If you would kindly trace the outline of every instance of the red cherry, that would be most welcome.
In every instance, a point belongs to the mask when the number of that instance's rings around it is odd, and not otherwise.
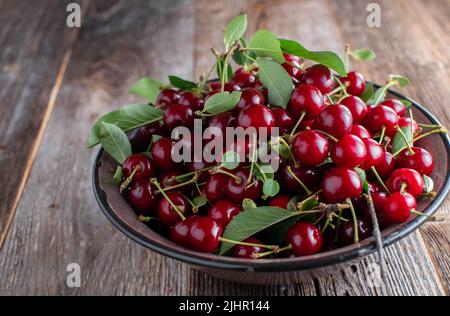
[[[141,179],[132,183],[127,194],[127,200],[130,205],[139,213],[143,215],[150,215],[154,214],[156,209],[158,205],[158,199],[153,188],[148,179]]]
[[[301,222],[293,225],[288,231],[286,238],[286,243],[292,245],[292,250],[296,256],[305,256],[315,254],[320,252],[323,242],[322,234],[319,229],[315,226],[309,223],[305,222]]]
[[[365,144],[361,139],[356,136],[349,134],[342,137],[338,142],[333,144],[330,151],[333,162],[342,167],[354,168],[360,165],[365,161],[368,154]]]
[[[194,116],[193,112],[191,108],[185,105],[179,104],[172,104],[167,107],[163,117],[164,126],[167,128],[172,129],[178,126],[192,127],[194,123]]]
[[[237,245],[233,247],[232,253],[232,257],[236,258],[253,259],[252,255],[255,254],[262,253],[266,251],[265,248],[256,246]],[[258,244],[262,244],[262,242],[255,238],[251,237],[243,241],[246,243]]]
[[[128,157],[124,162],[122,166],[123,177],[128,178],[133,172],[136,168],[135,174],[134,172],[133,180],[136,180],[145,178],[147,179],[154,176],[155,172],[155,167],[151,159],[147,155],[143,154],[135,154]]]
[[[171,240],[179,245],[187,247],[190,247],[189,238],[189,234],[192,223],[195,220],[196,216],[192,216],[187,218],[183,221],[178,222],[171,230],[170,234]]]
[[[224,228],[228,225],[232,218],[238,214],[242,211],[241,207],[234,203],[230,201],[226,200],[221,200],[213,205],[210,209],[207,216],[215,220]]]
[[[327,203],[336,203],[341,202],[348,198],[356,198],[361,194],[362,190],[362,183],[360,178],[356,172],[350,169],[342,167],[337,167],[328,171],[323,178],[322,183],[322,195],[324,199]]]
[[[245,128],[251,127],[255,127],[257,129],[261,127],[268,128],[268,132],[270,132],[271,128],[275,126],[275,118],[273,114],[269,108],[265,106],[261,105],[250,105],[241,110],[238,117],[238,126]]]
[[[354,224],[352,220],[349,220],[339,226],[338,233],[338,241],[341,246],[346,246],[354,243]],[[363,219],[357,218],[358,237],[360,241],[365,239],[371,236],[372,230],[370,224]]]
[[[317,64],[309,68],[308,68],[303,76],[303,82],[317,87],[320,91],[324,94],[331,92],[334,86],[334,81],[333,77],[329,68],[323,65]]]
[[[284,134],[289,133],[293,128],[296,122],[288,111],[280,107],[272,107],[271,110],[274,116],[275,120],[275,126],[277,126],[281,135]]]
[[[156,101],[156,106],[161,108],[165,108],[170,105],[173,104],[179,100],[180,96],[177,91],[170,89],[166,89],[161,91]]]
[[[198,251],[206,253],[210,253],[215,252],[219,245],[220,241],[220,237],[224,229],[214,220],[208,217],[193,216],[191,220],[190,231],[189,229],[188,237],[189,243],[192,248]]]
[[[356,124],[357,123],[364,122],[368,112],[368,108],[366,104],[365,104],[363,100],[356,96],[348,96],[340,101],[340,105],[341,104],[345,106],[349,109],[351,113],[353,118],[353,122]]]
[[[208,163],[203,160],[201,161],[195,161],[189,162],[186,164],[188,172],[194,172],[210,167],[214,165],[214,162]],[[198,180],[203,182],[207,180],[209,176],[209,172],[206,170],[200,172]]]
[[[368,138],[372,138],[372,136],[371,134],[364,126],[356,124],[357,125],[353,125],[352,128],[350,132],[350,134],[354,135],[362,139]]]
[[[231,85],[241,87],[239,88],[254,87],[256,83],[256,77],[252,74],[247,72],[241,71],[240,72],[236,72],[230,83]]]
[[[297,167],[294,166],[293,163],[289,162],[281,167],[279,174],[281,184],[284,189],[293,194],[304,194],[305,192],[304,188],[301,185],[292,175],[288,170],[288,166],[290,168],[292,173],[310,190],[314,189],[320,184],[319,171],[315,167],[309,167],[305,165],[301,165]]]
[[[172,160],[171,153],[173,145],[173,141],[168,138],[161,138],[154,142],[151,148],[151,152],[153,161],[158,169],[167,170],[176,167],[176,163]]]
[[[401,223],[407,221],[411,215],[411,211],[415,210],[417,208],[417,204],[416,200],[413,195],[408,193],[394,192],[387,199],[384,204],[384,216],[388,222],[397,223]]]
[[[380,192],[382,191],[378,192],[375,192],[371,194],[372,199],[377,219],[380,227],[383,227],[386,223],[386,221],[384,217],[384,203],[386,202],[388,195],[386,192]],[[362,215],[366,221],[371,222],[372,222],[372,219],[367,201],[365,201],[365,204],[362,210]]]
[[[416,170],[404,168],[401,168],[394,171],[389,178],[386,184],[389,190],[392,192],[400,191],[403,184],[406,185],[405,191],[409,193],[414,196],[419,196],[423,190],[424,182],[422,177]]]
[[[236,117],[230,112],[225,112],[217,115],[211,118],[208,122],[208,127],[213,127],[218,128],[221,132],[225,143],[226,137],[226,128],[229,127],[235,127],[236,125]],[[211,139],[213,139],[218,136],[219,136],[213,129],[211,132]]]
[[[173,170],[166,170],[162,172],[159,178],[159,182],[160,182],[162,188],[165,188],[180,184],[181,182],[176,180],[176,177],[182,175],[183,173],[182,171],[175,169],[171,169]],[[179,189],[185,194],[189,194],[190,189],[189,185]]]
[[[365,87],[365,81],[364,77],[361,73],[356,71],[352,71],[347,74],[347,77],[342,78],[341,81],[346,85],[347,85],[346,91],[350,94],[358,97],[362,95],[364,91]]]
[[[301,117],[302,113],[306,113],[305,114],[304,120],[309,120],[317,117],[322,110],[325,106],[323,96],[319,89],[311,85],[301,84],[294,91],[291,98],[290,102],[288,106],[288,110],[297,118]]]
[[[283,53],[285,60],[290,63],[286,63],[286,62],[282,64],[283,68],[288,72],[290,76],[297,80],[301,80],[303,74],[301,70],[302,69],[299,69],[301,63],[301,59],[299,57],[292,55],[284,53],[284,55]]]
[[[362,165],[361,166],[362,169],[367,170],[371,168],[372,166],[376,166],[381,163],[382,163],[384,156],[384,151],[382,147],[375,140],[368,138],[364,139],[363,140],[367,150],[367,155],[366,159]]]
[[[228,182],[226,188],[226,193],[228,198],[235,203],[239,204],[246,198],[253,200],[256,200],[260,198],[262,190],[262,185],[260,181],[257,181],[254,185],[249,186],[248,181],[248,177],[249,171],[245,169],[246,170],[242,170],[234,171],[234,175],[240,179],[239,184],[237,179],[229,177]]]
[[[286,195],[278,195],[272,199],[269,203],[269,206],[274,207],[282,208],[283,209],[287,209],[288,204],[291,199],[291,197]]]
[[[385,151],[383,155],[383,158],[380,163],[375,166],[375,168],[380,177],[384,179],[389,177],[395,169],[396,165],[396,161],[391,153]]]
[[[380,104],[388,107],[392,109],[396,112],[398,116],[402,117],[406,115],[406,108],[402,102],[398,100],[394,99],[387,99],[380,103]]]
[[[181,216],[174,209],[167,199],[164,197],[162,197],[159,203],[158,210],[158,216],[162,224],[167,227],[171,227],[173,226],[182,220]],[[191,206],[184,196],[177,192],[166,192],[168,197],[180,210],[185,216],[189,215],[191,212]]]
[[[389,107],[381,105],[378,105],[369,110],[366,121],[367,126],[372,133],[379,133],[383,127],[386,128],[387,132],[390,133],[395,130],[395,126],[397,125],[398,119],[397,113]]]
[[[322,110],[316,120],[317,129],[321,130],[339,139],[343,136],[347,134],[351,131],[353,124],[353,118],[351,113],[349,109],[345,106],[338,104],[328,106]]]
[[[239,111],[249,105],[260,105],[265,104],[265,99],[262,93],[256,89],[254,88],[248,87],[250,88],[245,88],[241,90],[241,97],[239,102],[236,107],[236,110]]]
[[[203,191],[205,195],[209,202],[214,203],[224,198],[225,196],[225,192],[224,188],[225,188],[228,182],[229,177],[223,174],[217,173],[212,175],[207,179],[205,184],[203,188]]]
[[[131,133],[130,141],[132,145],[133,152],[142,152],[147,151],[152,139],[152,135],[158,135],[163,136],[167,134],[163,127],[162,122],[158,121],[145,126],[140,128]]]
[[[402,168],[408,168],[413,169],[417,171],[421,174],[431,175],[434,168],[434,160],[432,155],[426,150],[422,148],[418,147],[412,147],[413,154],[407,148],[400,152],[397,158],[397,165]]]
[[[402,128],[405,127],[410,127],[412,122],[411,118],[407,117],[400,117],[398,121],[398,127]],[[416,134],[419,130],[420,129],[419,126],[415,120],[413,123],[413,134]]]
[[[207,86],[210,92],[211,91],[220,91],[221,87],[221,83],[219,81],[216,81],[209,83]]]
[[[181,104],[187,106],[192,109],[193,112],[198,111],[203,109],[204,105],[204,100],[196,96],[191,92],[185,91],[187,92],[182,92],[178,101],[178,104]]]
[[[320,133],[312,130],[302,131],[303,132],[298,133],[294,140],[292,148],[295,158],[301,163],[310,166],[315,166],[323,163],[328,156],[329,150],[329,142],[327,138]]]

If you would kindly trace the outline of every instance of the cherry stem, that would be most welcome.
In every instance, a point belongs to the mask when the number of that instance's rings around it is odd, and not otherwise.
[[[273,250],[261,253],[253,253],[252,255],[252,259],[257,259],[268,256],[273,254],[277,254],[284,251],[290,250],[292,249],[292,245],[290,244],[287,246],[283,247],[276,250]]]
[[[354,226],[354,242],[356,243],[360,242],[359,241],[358,224],[356,215],[355,210],[352,203],[350,198],[347,198],[347,202],[350,206],[350,209]]]
[[[316,131],[321,133],[328,137],[329,138],[334,142],[338,142],[339,140],[335,137],[326,132],[325,132],[321,130],[316,130]]]
[[[306,112],[302,112],[301,115],[296,124],[292,130],[290,134],[290,137],[293,137],[296,131],[300,125],[306,114]]]
[[[420,135],[413,139],[413,143],[421,139],[433,134],[443,133],[447,133],[447,129],[445,127],[441,126],[438,129],[432,130],[426,133]]]
[[[150,181],[153,184],[157,187],[160,192],[169,203],[172,207],[177,213],[183,221],[186,219],[182,212],[177,205],[175,205],[161,187],[157,180],[155,179],[154,179]]]
[[[138,165],[136,166],[135,166],[132,172],[129,177],[126,178],[121,184],[119,188],[119,192],[122,193],[129,185],[132,181],[133,178],[135,174],[140,168],[140,166]]]
[[[224,92],[225,81],[225,77],[227,74],[227,68],[229,61],[230,56],[233,54],[234,50],[236,50],[237,46],[235,45],[233,46],[232,46],[226,54],[225,57],[223,64],[223,67],[221,77],[221,92]]]
[[[383,188],[385,191],[386,192],[390,194],[390,192],[389,190],[379,175],[375,167],[373,166],[372,165],[371,170],[378,182]]]
[[[411,143],[410,145],[409,141],[404,133],[401,128],[397,126],[397,130],[400,134],[404,140],[405,143],[407,147],[410,154],[414,154],[414,152],[412,148],[411,147]]]
[[[443,127],[441,125],[433,124],[426,124],[418,123],[419,126],[425,128],[439,128]]]
[[[265,245],[261,244],[251,243],[244,242],[231,240],[223,237],[219,237],[219,240],[222,242],[238,245],[254,247],[258,247],[270,249],[278,251],[279,247],[280,246],[274,245]]]
[[[203,88],[214,70],[216,66],[216,64],[212,64],[212,65],[209,70],[201,80],[201,81],[198,86],[199,86],[199,88],[203,90]]]
[[[154,217],[149,217],[141,215],[139,217],[138,215],[138,220],[141,222],[149,222],[153,220],[159,220],[158,218]]]
[[[344,66],[346,71],[348,71],[350,67],[350,60],[351,48],[350,44],[346,43],[345,45],[345,49]]]
[[[378,143],[381,145],[384,139],[386,131],[386,127],[384,125],[381,130],[381,135]]]
[[[198,178],[198,174],[196,173],[193,178],[188,181],[187,181],[183,183],[178,184],[171,186],[163,188],[162,192],[163,191],[168,191],[182,187],[193,183],[197,182]],[[156,193],[161,193],[160,190],[157,190]]]
[[[228,176],[234,179],[235,179],[235,180],[237,184],[241,184],[242,182],[242,178],[231,173],[219,168],[217,168],[214,173],[220,173]]]
[[[284,145],[285,145],[289,153],[290,158],[293,162],[295,167],[299,167],[299,164],[296,159],[294,155],[293,154],[291,147],[289,145],[283,137],[279,137],[278,140]]]
[[[251,162],[249,174],[247,181],[247,185],[249,185],[250,184],[252,179],[253,179],[253,171],[255,163],[256,150],[257,146],[256,147],[257,139],[256,133],[254,133],[252,134],[253,142],[251,160]]]
[[[336,82],[337,82],[340,87],[335,89],[339,91],[338,89],[342,90],[344,95],[344,97],[350,96],[349,95],[346,90],[346,86],[338,79],[340,78],[334,77],[335,81]],[[330,95],[334,94],[333,93],[333,91],[328,94]]]
[[[424,214],[414,209],[413,209],[409,212],[413,215],[417,216],[421,216],[429,218],[434,218],[434,217],[427,214]]]
[[[184,174],[177,176],[174,178],[178,181],[181,181],[186,177],[193,175],[197,174],[195,173],[200,173],[204,171],[207,171],[216,167],[217,166],[209,166],[211,167],[207,167],[200,169]]]
[[[400,193],[404,193],[407,187],[408,186],[406,182],[402,182],[401,185],[400,189]]]
[[[287,170],[290,175],[300,184],[305,191],[306,191],[307,195],[311,195],[313,192],[297,177],[293,172],[290,166],[287,166]]]

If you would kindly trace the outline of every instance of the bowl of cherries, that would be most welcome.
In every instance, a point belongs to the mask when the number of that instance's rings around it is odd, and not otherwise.
[[[410,84],[408,79],[399,75],[389,75],[385,86],[369,83],[359,71],[349,70],[350,60],[364,61],[374,59],[374,53],[367,49],[352,50],[347,45],[344,61],[334,52],[311,52],[295,41],[278,38],[267,30],[257,31],[248,42],[243,37],[247,23],[246,15],[232,18],[224,33],[224,53],[214,51],[217,62],[196,82],[169,75],[168,85],[144,76],[129,89],[146,100],[140,104],[126,105],[99,118],[92,128],[87,147],[101,146],[93,166],[93,184],[95,196],[104,214],[119,230],[138,243],[161,254],[180,260],[220,278],[253,284],[290,283],[336,271],[378,250],[381,256],[383,249],[412,232],[433,215],[448,194],[450,145],[446,130],[426,108],[390,89]]]

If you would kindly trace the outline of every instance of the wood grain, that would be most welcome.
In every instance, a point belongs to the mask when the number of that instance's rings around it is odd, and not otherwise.
[[[274,1],[206,1],[172,0],[163,2],[138,0],[123,2],[95,0],[89,8],[76,44],[51,118],[8,236],[0,255],[0,294],[132,295],[446,295],[449,289],[448,232],[449,199],[439,211],[444,221],[425,224],[423,229],[386,249],[388,273],[387,281],[380,286],[371,286],[375,257],[371,256],[336,275],[288,286],[253,286],[236,284],[213,278],[188,266],[146,250],[122,235],[100,213],[91,192],[90,171],[94,154],[84,150],[84,143],[90,126],[98,116],[124,103],[139,102],[139,98],[128,95],[125,90],[140,76],[147,75],[161,79],[172,73],[189,78],[206,71],[214,57],[207,51],[212,47],[222,48],[222,28],[231,17],[246,11],[249,17],[249,34],[260,28],[268,28],[280,36],[300,40],[307,48],[343,52],[344,43],[349,42],[355,47],[372,47],[379,57],[376,62],[355,64],[371,80],[383,82],[388,73],[403,73],[419,84],[410,87],[405,92],[425,104],[447,124],[450,120],[443,101],[448,94],[449,58],[444,49],[450,44],[447,20],[449,7],[428,1],[382,1],[382,29],[369,29],[365,23],[367,1],[348,0],[330,1],[298,0]],[[81,264],[82,288],[68,288],[65,283],[67,264],[73,262]]]

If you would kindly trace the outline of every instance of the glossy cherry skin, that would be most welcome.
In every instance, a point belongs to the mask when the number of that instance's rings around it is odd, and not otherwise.
[[[237,245],[233,247],[232,252],[232,257],[236,258],[251,259],[252,259],[252,255],[255,254],[262,253],[266,251],[266,249],[262,247],[254,246]],[[246,243],[259,244],[263,244],[261,243],[263,242],[258,239],[251,237],[243,241]]]
[[[397,158],[397,165],[402,168],[408,168],[413,169],[419,172],[420,174],[431,175],[434,168],[434,159],[432,155],[426,150],[422,148],[418,147],[412,147],[412,151],[415,153],[410,153],[409,149],[405,149],[401,152],[399,154]]]
[[[422,176],[415,170],[406,168],[399,168],[394,171],[390,176],[386,184],[391,193],[393,192],[400,191],[403,183],[405,183],[407,188],[404,190],[414,196],[418,196],[422,193],[423,189],[424,183]]]
[[[372,138],[372,136],[370,132],[363,126],[358,124],[354,124],[351,129],[350,134],[354,135],[360,138],[360,139],[371,138]]]
[[[124,162],[122,166],[123,177],[126,179],[132,174],[135,169],[136,169],[133,177],[133,181],[140,179],[147,179],[154,176],[156,169],[151,159],[147,155],[143,154],[135,154],[128,157]]]
[[[221,200],[213,205],[209,210],[208,215],[211,218],[215,220],[224,228],[228,225],[232,218],[241,212],[242,210],[240,206],[230,201],[226,200]]]
[[[358,97],[362,95],[364,91],[365,87],[365,80],[363,75],[359,72],[355,71],[352,71],[347,74],[347,77],[342,78],[341,81],[347,86],[346,91],[350,94]]]
[[[396,161],[391,153],[387,151],[385,151],[383,155],[383,158],[380,163],[375,166],[375,168],[380,177],[384,179],[388,178],[396,168]]]
[[[192,109],[193,112],[198,111],[203,109],[204,105],[204,100],[198,97],[191,92],[187,91],[180,93],[180,99],[178,100],[178,104],[181,104],[187,106]]]
[[[402,128],[405,127],[410,127],[411,125],[411,118],[407,117],[400,117],[398,121],[398,127]],[[413,124],[413,134],[416,134],[419,130],[420,128],[416,121],[414,121]]]
[[[382,128],[386,128],[387,132],[390,133],[395,130],[395,126],[397,125],[398,119],[397,113],[389,107],[381,105],[378,105],[369,110],[366,121],[367,126],[372,133],[377,133],[381,132]]]
[[[278,195],[272,199],[269,203],[269,206],[274,207],[282,208],[283,209],[287,209],[288,203],[290,202],[291,198],[290,196],[286,195]]]
[[[384,204],[384,216],[388,222],[393,223],[401,223],[406,221],[409,219],[412,210],[416,210],[417,206],[416,200],[414,196],[408,193],[394,192],[387,199]]]
[[[350,133],[353,125],[353,118],[351,113],[349,109],[345,106],[338,104],[334,104],[336,105],[331,105],[322,110],[318,117],[316,118],[316,122],[315,126],[320,130],[325,132],[339,139],[345,135]]]
[[[366,147],[364,143],[361,139],[356,136],[350,134],[346,134],[336,143],[332,144],[331,151],[330,150],[331,157],[334,163],[339,166],[351,168],[354,168],[360,165],[366,160],[367,152]]]
[[[297,80],[301,80],[303,73],[301,69],[299,69],[301,63],[301,59],[299,57],[292,55],[284,53],[284,55],[283,53],[285,60],[290,63],[283,63],[282,66],[289,74],[291,77]]]
[[[193,110],[189,107],[185,105],[179,104],[172,104],[167,107],[164,114],[163,118],[164,126],[169,129],[173,129],[178,126],[192,127],[194,122],[194,115]]]
[[[217,128],[221,131],[221,135],[223,135],[224,141],[225,143],[226,137],[226,128],[229,127],[235,127],[236,125],[237,120],[233,113],[229,112],[225,112],[217,115],[211,118],[208,122],[208,127],[212,127]],[[211,139],[213,139],[218,136],[220,135],[215,130],[211,130]]]
[[[310,130],[306,130],[308,131],[303,131],[297,134],[292,145],[293,154],[298,161],[303,164],[310,166],[315,166],[320,164],[325,161],[328,156],[329,151],[330,147],[328,139],[322,134],[318,132]]]
[[[261,105],[265,104],[265,99],[262,93],[258,90],[254,88],[249,87],[241,90],[241,97],[239,102],[236,107],[236,110],[239,111],[246,107],[250,105]]]
[[[290,162],[280,167],[279,176],[282,188],[293,194],[305,194],[305,191],[299,183],[288,171],[289,166],[292,172],[308,189],[313,190],[319,185],[320,181],[319,172],[317,168],[311,167],[304,165],[300,165],[297,167],[294,166],[292,162]]]
[[[354,243],[354,225],[353,220],[350,220],[344,223],[339,226],[338,233],[338,241],[340,246],[346,246]],[[360,241],[365,239],[371,236],[371,232],[372,232],[370,224],[363,219],[357,218],[358,237]]]
[[[362,169],[367,170],[371,168],[372,166],[376,166],[381,163],[382,163],[384,156],[384,151],[382,147],[375,140],[368,138],[362,140],[366,147],[367,151],[367,156],[364,162],[361,166]]]
[[[329,68],[323,65],[317,64],[307,69],[305,73],[302,78],[304,83],[309,84],[315,86],[324,94],[331,92],[334,86],[334,82],[333,77]]]
[[[208,163],[204,161],[191,161],[186,164],[187,168],[188,171],[191,172],[199,171],[199,170],[207,168],[213,165],[214,163],[215,162],[209,163]],[[202,182],[207,180],[209,176],[209,172],[206,170],[201,172],[200,172],[198,180]]]
[[[362,183],[360,178],[358,174],[354,171],[350,169],[342,167],[335,167],[327,172],[323,178],[321,187],[322,189],[322,196],[327,203],[336,203],[341,202],[349,198],[356,198],[361,194],[362,190]]]
[[[392,109],[396,112],[398,116],[403,117],[406,115],[406,108],[402,102],[396,99],[387,99],[380,103],[380,104],[388,107]]]
[[[177,164],[172,160],[171,153],[173,145],[173,141],[168,138],[161,138],[154,142],[151,148],[151,152],[154,163],[158,169],[166,170],[170,169],[175,168]]]
[[[288,107],[289,112],[293,114],[296,118],[300,118],[303,112],[305,115],[304,120],[309,120],[314,118],[318,116],[320,112],[324,109],[325,105],[323,96],[319,89],[311,85],[304,84],[300,84],[294,91],[290,101]]]
[[[272,107],[271,110],[274,116],[275,120],[275,124],[279,129],[279,131],[280,135],[288,133],[292,130],[296,122],[295,121],[291,114],[286,110],[280,107]]]
[[[275,125],[275,118],[271,110],[267,107],[263,105],[249,105],[239,112],[237,121],[237,125],[244,128],[253,127],[257,129],[262,127],[268,129],[268,134]]]
[[[206,253],[210,253],[215,252],[219,245],[220,241],[220,237],[223,231],[223,229],[216,221],[211,218],[207,217],[193,216],[188,235],[188,238],[190,247],[198,251]]]
[[[226,194],[224,189],[226,186],[228,182],[228,176],[223,174],[217,173],[210,176],[209,176],[203,188],[203,191],[205,195],[209,202],[214,203],[224,198]]]
[[[340,101],[340,103],[348,108],[352,114],[353,119],[353,123],[356,124],[363,122],[364,122],[368,112],[368,108],[364,101],[358,97],[356,96],[348,96]]]
[[[245,169],[243,170],[233,171],[234,175],[240,178],[240,182],[239,184],[235,178],[229,177],[228,182],[226,188],[226,194],[228,198],[236,204],[240,204],[246,198],[253,200],[256,200],[260,198],[262,190],[262,184],[259,180],[252,186],[248,187],[248,175],[249,171]]]
[[[158,216],[162,224],[167,227],[171,227],[173,226],[182,220],[180,216],[173,208],[169,202],[165,197],[161,197],[158,208]],[[166,192],[167,195],[172,202],[181,209],[182,213],[186,217],[191,214],[191,206],[184,196],[177,192]]]
[[[172,241],[179,245],[187,247],[190,247],[189,237],[189,233],[191,228],[192,222],[195,220],[196,216],[190,216],[192,217],[188,217],[183,221],[181,221],[174,225],[170,232],[170,237]]]
[[[154,188],[150,183],[148,179],[141,179],[132,183],[127,194],[127,200],[130,205],[140,214],[145,215],[153,215],[157,209],[158,205],[159,198],[156,196]]]
[[[178,92],[174,90],[170,89],[166,89],[161,91],[156,101],[156,106],[161,108],[165,108],[169,105],[176,103],[179,100],[180,96]]]
[[[142,152],[147,151],[151,142],[153,135],[157,135],[164,136],[168,133],[164,130],[162,122],[158,121],[145,126],[144,126],[132,132],[130,137],[130,141],[132,145],[133,152]]]
[[[296,256],[305,256],[314,254],[319,253],[322,247],[323,241],[322,235],[319,229],[314,225],[307,222],[300,222],[293,225],[288,231],[286,237],[286,243],[291,245],[293,251]]]
[[[242,71],[238,72],[236,72],[230,83],[231,85],[241,87],[239,88],[254,87],[257,81],[256,77],[251,73]]]
[[[176,177],[181,175],[185,172],[175,169],[170,169],[172,170],[163,170],[159,177],[159,181],[162,188],[165,188],[173,186],[181,183],[182,182],[176,180]],[[181,188],[178,190],[184,194],[189,194],[191,189],[191,186],[185,186]]]

